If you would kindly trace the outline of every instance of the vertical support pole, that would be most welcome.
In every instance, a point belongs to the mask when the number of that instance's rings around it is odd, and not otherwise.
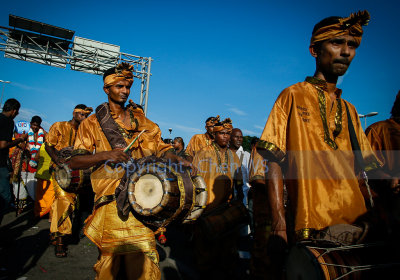
[[[151,61],[152,61],[151,57],[149,57],[147,73],[146,88],[145,105],[145,110],[144,112],[146,117],[147,115],[148,100],[149,92],[149,85],[151,73]]]
[[[143,103],[144,91],[145,79],[145,75],[146,74],[142,73],[141,78],[141,82],[140,99],[140,103],[138,103],[142,106],[144,105]],[[145,64],[143,60],[142,60],[141,64],[141,68],[140,70],[141,72],[144,71],[145,67]]]

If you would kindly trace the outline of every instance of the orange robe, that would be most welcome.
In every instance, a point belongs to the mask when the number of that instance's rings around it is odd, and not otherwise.
[[[51,162],[51,159],[45,149],[45,145],[42,145],[39,152],[39,158],[37,170],[35,177],[36,179],[37,177],[36,197],[34,209],[35,216],[41,217],[45,215],[50,212],[52,205],[54,201],[54,189],[51,177],[49,170]]]
[[[241,165],[238,156],[229,149],[227,149],[227,163],[225,153],[222,153],[220,150],[216,151],[213,144],[205,147],[198,152],[196,154],[193,161],[193,165],[198,169],[198,174],[202,176],[208,188],[208,193],[207,206],[205,210],[205,213],[211,210],[225,202],[229,201],[232,198],[234,179],[237,179],[235,172],[238,172]],[[226,172],[222,172],[224,167],[228,168]],[[221,162],[222,167],[218,164]]]
[[[258,152],[278,162],[283,162],[285,183],[293,209],[295,228],[298,234],[307,233],[309,229],[321,229],[331,225],[340,224],[350,224],[367,211],[354,169],[354,158],[349,135],[347,114],[344,100],[340,98],[341,90],[336,91],[337,99],[331,100],[324,81],[310,77],[304,82],[298,83],[285,89],[278,97],[271,111],[257,147]],[[354,106],[348,103],[351,117],[366,165],[367,171],[380,166],[364,133]]]
[[[202,215],[206,215],[222,204],[232,199],[234,183],[242,184],[241,180],[240,161],[237,155],[228,148],[226,154],[219,149],[214,143],[205,147],[196,153],[192,164],[198,169],[198,174],[203,177],[208,189],[208,197],[206,207]],[[210,241],[209,237],[204,235],[200,225],[196,224],[194,232],[194,252],[198,268],[201,273],[208,275],[218,275],[222,273],[226,276],[232,271],[236,264],[236,245],[238,232],[232,232],[223,238]]]
[[[368,139],[378,158],[383,164],[383,171],[388,174],[392,176],[400,176],[400,124],[392,119],[387,119],[387,120],[378,122],[371,125],[367,128],[366,133]]]
[[[115,264],[115,260],[110,260],[116,255],[127,255],[134,254],[146,258],[134,269],[143,269],[144,274],[152,270],[151,276],[142,275],[140,279],[159,279],[160,275],[158,268],[158,255],[153,231],[147,227],[133,216],[131,211],[126,219],[122,219],[118,214],[115,200],[95,209],[91,216],[86,220],[85,233],[98,247],[101,252],[101,257],[99,261],[95,266],[98,279],[112,279],[110,275],[113,275],[112,268]],[[154,155],[158,157],[162,156],[165,152],[171,149],[171,145],[165,144],[161,139],[161,132],[158,126],[145,117],[141,109],[132,109],[134,117],[136,121],[132,123],[134,127],[136,122],[138,126],[132,135],[127,134],[125,139],[127,144],[131,142],[142,130],[146,130],[134,144],[131,149],[133,158],[141,158],[147,156]],[[106,151],[111,151],[112,149],[101,128],[95,114],[89,117],[80,124],[74,148],[79,153],[81,149],[91,154]],[[91,174],[91,181],[96,201],[107,196],[113,195],[120,182],[121,178],[125,173],[121,166],[114,169],[103,164]],[[112,114],[118,125],[126,131],[129,130],[116,116]]]
[[[203,147],[209,146],[212,142],[212,140],[208,133],[203,133],[205,134],[197,134],[192,137],[189,142],[186,148],[186,152],[191,156],[194,157],[196,153],[196,152],[200,151]]]
[[[50,231],[53,237],[72,234],[72,223],[70,216],[73,212],[75,208],[76,194],[72,193],[66,192],[59,186],[54,177],[54,172],[52,175],[52,180],[54,189],[55,197],[52,207],[52,213]],[[77,131],[68,121],[54,123],[50,128],[49,132],[46,136],[46,142],[48,145],[53,146],[58,151],[66,147],[73,146]]]

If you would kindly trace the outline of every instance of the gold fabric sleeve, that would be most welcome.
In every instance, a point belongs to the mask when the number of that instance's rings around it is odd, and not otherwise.
[[[191,156],[194,157],[196,153],[197,152],[201,150],[202,148],[207,146],[211,144],[212,143],[212,139],[209,137],[207,133],[203,134],[197,134],[192,137],[188,144],[186,148],[186,152]]]
[[[400,176],[400,124],[391,118],[387,120],[378,122],[373,124],[366,129],[366,134],[376,155],[381,162],[384,172],[393,176]]]
[[[67,121],[62,121],[64,122],[57,122],[55,123],[51,126],[49,131],[46,136],[46,142],[52,146],[54,146],[57,151],[61,150],[61,149],[66,147],[73,146],[75,141],[76,133],[77,130]]]

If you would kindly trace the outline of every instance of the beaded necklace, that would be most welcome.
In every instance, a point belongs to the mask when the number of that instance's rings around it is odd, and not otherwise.
[[[229,166],[228,157],[228,149],[225,150],[225,156],[224,167],[222,164],[220,154],[220,149],[213,141],[212,146],[213,146],[217,156],[218,164],[219,169],[220,173],[224,174],[228,173],[228,164]]]
[[[135,128],[132,130],[128,131],[123,128],[116,122],[117,125],[120,132],[123,136],[124,138],[128,138],[128,139],[132,138],[138,126],[138,120],[135,118],[134,117],[133,113],[130,109],[129,111],[131,123],[135,123]]]

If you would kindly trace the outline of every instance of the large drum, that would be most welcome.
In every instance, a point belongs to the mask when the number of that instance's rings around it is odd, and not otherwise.
[[[90,181],[91,169],[81,170],[74,170],[70,169],[67,163],[71,156],[72,155],[73,147],[67,147],[58,151],[58,157],[62,158],[67,162],[60,167],[58,166],[54,166],[54,177],[58,184],[64,191],[76,193],[82,188],[90,185]]]
[[[58,184],[64,191],[76,193],[81,189],[86,186],[90,186],[90,179],[91,171],[90,169],[82,170],[74,170],[70,169],[68,165],[65,164],[60,167],[55,167],[54,175],[56,180]]]
[[[387,250],[391,250],[381,244],[363,244],[343,246],[329,246],[326,244],[317,245],[313,244],[301,243],[293,247],[289,252],[286,264],[286,280],[296,279],[319,280],[341,279],[345,280],[368,279],[390,279],[389,275],[393,273],[399,273],[400,265],[390,254]]]
[[[173,221],[177,220],[183,223],[189,223],[195,221],[202,213],[206,205],[208,193],[204,179],[199,176],[191,177],[189,169],[173,164],[169,164],[164,160],[158,159],[154,162],[149,162],[142,164],[138,170],[131,175],[128,180],[128,199],[135,213],[140,216],[140,220],[146,224],[158,227],[164,227]]]

